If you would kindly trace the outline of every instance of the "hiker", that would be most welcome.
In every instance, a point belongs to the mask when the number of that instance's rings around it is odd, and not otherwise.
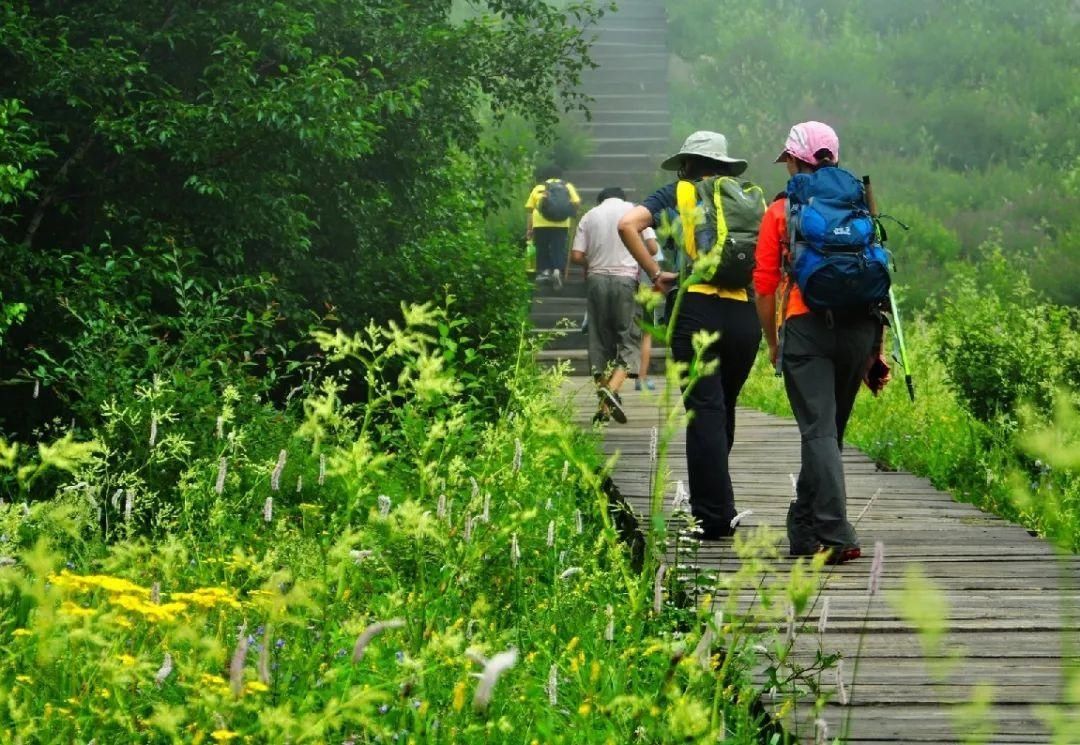
[[[642,331],[640,327],[641,308],[636,300],[638,264],[626,250],[618,232],[619,219],[635,206],[626,200],[624,191],[617,187],[608,187],[599,192],[596,205],[583,216],[577,227],[570,260],[587,268],[586,291],[587,296],[589,364],[596,383],[600,404],[593,421],[599,423],[611,418],[620,423],[627,423],[619,392],[626,377],[637,374],[642,340]],[[650,228],[644,228],[639,235],[651,256],[658,250],[655,232]]]
[[[526,241],[535,244],[537,282],[550,281],[557,291],[562,289],[567,259],[567,246],[571,220],[577,213],[581,199],[572,183],[559,179],[560,171],[555,167],[548,167],[538,171],[538,182],[533,188],[525,204],[527,214]]]
[[[792,126],[782,151],[775,162],[784,164],[791,179],[787,191],[768,207],[759,234],[754,275],[756,303],[771,361],[782,373],[786,391],[801,433],[801,468],[786,521],[790,555],[803,556],[825,551],[831,564],[859,558],[861,551],[854,527],[847,519],[845,482],[841,456],[844,431],[860,385],[872,363],[880,363],[882,323],[873,303],[851,305],[836,309],[812,310],[808,303],[817,304],[817,298],[807,298],[796,280],[801,276],[791,257],[792,246],[798,251],[806,238],[797,230],[794,243],[789,234],[789,202],[804,203],[799,185],[811,183],[799,174],[843,177],[854,195],[862,185],[839,166],[839,140],[834,130],[824,123],[809,121]],[[843,211],[858,202],[857,195],[844,201]],[[887,371],[884,378],[869,383],[880,387],[888,380]],[[849,234],[849,228],[836,228],[836,233]]]
[[[688,286],[677,312],[673,313],[669,294],[670,356],[679,363],[689,364],[694,358],[693,336],[700,331],[716,333],[720,337],[704,351],[703,362],[717,364],[712,373],[697,378],[691,386],[682,385],[685,407],[689,415],[686,431],[686,451],[691,511],[700,528],[695,537],[710,540],[733,535],[736,512],[728,459],[735,432],[735,408],[738,395],[750,372],[761,340],[761,329],[746,287],[750,281],[748,269],[744,286],[722,287],[706,282]],[[720,133],[699,130],[688,137],[679,152],[660,164],[663,170],[676,171],[680,180],[665,185],[627,213],[618,224],[622,240],[657,290],[668,294],[680,275],[664,271],[639,238],[642,229],[684,219],[679,210],[679,193],[689,189],[691,212],[701,206],[694,203],[696,186],[709,177],[737,177],[747,169],[747,161],[728,156],[726,138]],[[683,266],[682,248],[676,265]]]

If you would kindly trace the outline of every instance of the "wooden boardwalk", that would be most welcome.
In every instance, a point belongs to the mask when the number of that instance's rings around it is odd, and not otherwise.
[[[902,472],[879,471],[867,456],[850,447],[844,455],[851,517],[859,514],[873,494],[878,493],[858,526],[864,557],[828,572],[820,592],[830,600],[824,648],[844,655],[844,675],[850,688],[856,650],[868,601],[867,587],[875,540],[884,542],[885,558],[880,594],[870,600],[867,629],[849,707],[853,706],[850,743],[944,743],[965,741],[973,726],[962,719],[976,683],[993,685],[989,743],[1050,743],[1048,731],[1036,710],[1041,704],[1062,704],[1063,641],[1070,638],[1072,654],[1077,653],[1080,557],[1058,558],[1049,545],[1014,525],[951,498],[924,479]],[[782,536],[784,517],[792,492],[790,475],[799,473],[799,435],[795,422],[740,408],[731,466],[739,510],[753,509],[743,526],[770,524]],[[627,425],[609,424],[602,432],[605,451],[620,454],[613,478],[621,491],[643,516],[648,513],[650,435],[660,416],[659,394],[637,393],[627,384],[622,395],[630,421]],[[946,650],[941,655],[956,658],[946,678],[933,680],[918,638],[890,603],[908,566],[918,563],[948,599]],[[590,380],[571,376],[563,385],[577,420],[586,428],[597,404]],[[692,561],[703,568],[731,573],[739,564],[728,541],[707,543]],[[682,431],[670,446],[664,508],[670,512],[676,481],[686,479]],[[838,735],[848,710],[834,698],[824,712],[830,738]],[[800,739],[812,742],[813,727],[804,721],[799,725]],[[818,616],[810,615],[808,623],[815,627]],[[831,674],[826,689],[836,688]],[[1080,742],[1080,731],[1068,742]]]

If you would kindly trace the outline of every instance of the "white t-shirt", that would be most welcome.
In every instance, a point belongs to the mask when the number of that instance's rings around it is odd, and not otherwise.
[[[586,213],[579,222],[575,234],[572,250],[584,253],[589,274],[620,276],[636,278],[640,270],[636,261],[624,245],[618,233],[618,221],[634,207],[633,203],[617,198],[609,198]],[[647,227],[641,234],[643,240],[656,239],[655,230]]]

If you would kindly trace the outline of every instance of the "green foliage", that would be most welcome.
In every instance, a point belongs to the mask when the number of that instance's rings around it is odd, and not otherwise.
[[[1031,273],[1037,287],[1057,303],[1079,305],[1080,267],[1075,250],[1080,214],[1072,207],[1080,145],[1075,126],[1080,98],[1075,40],[1079,21],[1069,0],[1041,3],[1038,14],[1017,0],[967,0],[959,4],[865,0],[768,1],[748,4],[676,0],[669,3],[669,43],[685,64],[677,66],[671,90],[675,132],[684,134],[709,123],[729,134],[732,150],[752,163],[747,176],[776,192],[786,177],[782,167],[771,165],[791,125],[806,118],[830,122],[840,134],[842,164],[873,176],[881,209],[917,227],[911,233],[889,230],[902,281],[920,306],[945,284],[942,279],[955,258],[974,265],[981,261],[980,247],[995,229],[1004,250]]]
[[[958,398],[977,419],[988,424],[1015,424],[1019,403],[1029,401],[1046,417],[1053,410],[1055,398],[1063,388],[1080,380],[1080,314],[1076,310],[1041,303],[1024,273],[996,247],[984,246],[981,270],[989,280],[980,284],[972,272],[954,274],[949,292],[942,304],[934,339]],[[1075,398],[1080,392],[1063,394]]]
[[[473,338],[502,332],[519,321],[525,297],[517,283],[503,282],[514,263],[495,247],[478,247],[485,213],[505,203],[513,177],[480,138],[486,124],[515,114],[544,131],[556,123],[561,109],[580,103],[573,89],[585,60],[585,45],[572,21],[587,23],[596,11],[576,3],[556,8],[540,0],[479,2],[467,18],[452,18],[447,1],[288,0],[272,6],[247,0],[213,8],[162,2],[133,4],[109,0],[72,4],[17,1],[0,7],[0,161],[0,257],[5,265],[0,291],[6,301],[26,304],[26,320],[8,334],[0,364],[0,376],[25,382],[16,393],[24,407],[32,374],[47,377],[62,404],[85,398],[80,417],[99,404],[107,393],[71,383],[99,373],[79,351],[102,339],[118,369],[117,387],[155,369],[147,359],[192,330],[171,328],[178,313],[202,317],[197,322],[236,334],[233,359],[268,348],[279,359],[328,313],[352,326],[390,317],[401,298],[429,298],[450,292],[470,314]],[[482,292],[477,276],[500,282],[500,293]],[[39,404],[44,420],[59,412],[50,399]],[[183,296],[175,291],[174,264],[183,268]],[[479,348],[489,362],[506,347]],[[180,308],[183,297],[198,307]]]

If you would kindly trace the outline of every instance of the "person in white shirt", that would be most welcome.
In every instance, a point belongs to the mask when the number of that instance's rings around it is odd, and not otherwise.
[[[628,376],[636,376],[640,364],[641,332],[639,321],[642,309],[635,299],[638,283],[639,265],[626,249],[618,232],[619,219],[635,206],[626,200],[624,191],[617,187],[607,187],[597,197],[598,205],[585,214],[578,224],[571,252],[571,260],[587,268],[588,351],[590,368],[596,382],[600,405],[593,422],[602,422],[611,417],[621,424],[627,421],[618,391]],[[641,231],[641,237],[649,251],[655,255],[659,248],[652,227]]]

